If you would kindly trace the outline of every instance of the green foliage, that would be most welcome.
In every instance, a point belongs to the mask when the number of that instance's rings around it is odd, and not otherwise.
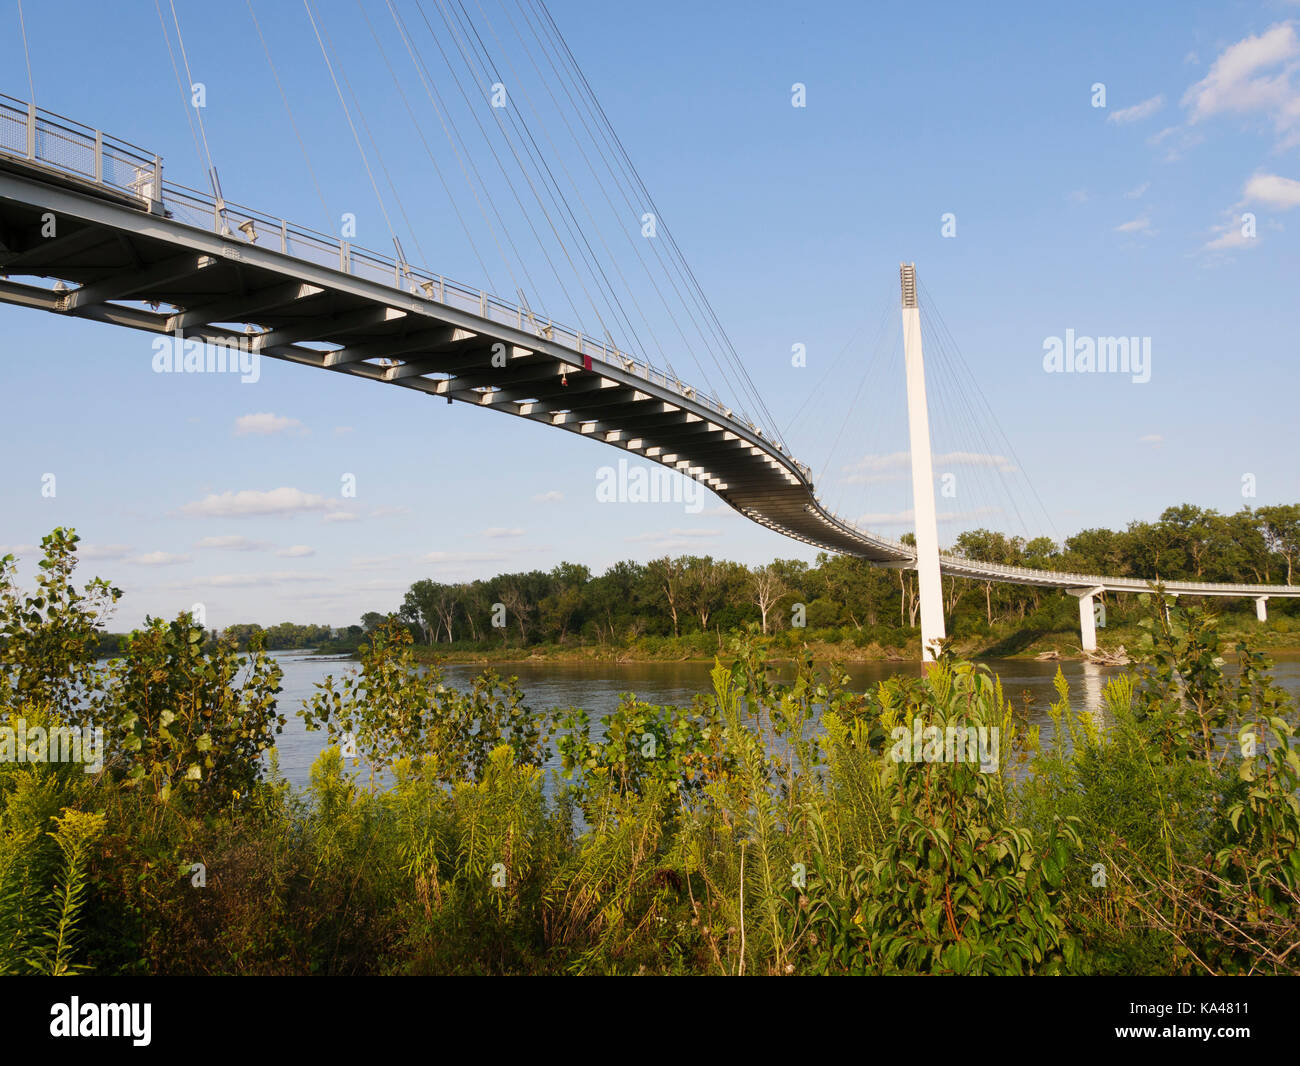
[[[149,622],[104,666],[92,660],[112,590],[77,592],[72,584],[74,533],[59,531],[46,540],[45,582],[35,597],[14,590],[10,564],[0,568],[6,668],[0,672],[0,721],[43,728],[103,722],[108,756],[99,773],[72,763],[0,760],[0,972],[139,974],[624,973],[819,974],[1296,973],[1300,918],[1300,764],[1293,709],[1257,648],[1242,642],[1230,666],[1215,619],[1196,610],[1170,612],[1153,596],[1146,667],[1107,682],[1100,709],[1078,710],[1060,673],[1048,729],[1023,729],[995,676],[946,652],[919,680],[898,676],[858,693],[837,664],[818,670],[804,640],[749,630],[726,641],[705,692],[689,707],[655,706],[628,694],[596,723],[583,708],[532,711],[514,681],[486,671],[461,692],[415,661],[410,620],[370,618],[359,670],[321,684],[300,713],[332,740],[312,767],[310,788],[296,791],[277,772],[279,671],[254,635],[244,656],[234,640],[214,641],[188,619]],[[682,565],[678,624],[697,618],[710,570],[702,561]],[[828,592],[820,618],[863,633],[888,629]],[[350,734],[372,770],[371,787],[362,789],[338,746]],[[997,759],[979,765],[957,729],[997,738]],[[873,592],[856,567],[827,563],[834,588]],[[573,567],[545,577],[572,592],[603,581]],[[770,571],[787,588],[816,580],[814,571],[783,563]],[[560,596],[524,625],[558,624],[569,607]],[[769,656],[794,651],[793,677],[778,681]],[[716,633],[654,639],[724,645]],[[1203,517],[1181,512],[1167,521],[1191,529]],[[546,781],[553,739],[560,772]]]
[[[178,788],[204,807],[222,806],[248,792],[261,773],[263,755],[272,747],[286,720],[275,710],[282,670],[256,643],[248,659],[238,656],[233,639],[205,647],[203,630],[184,613],[170,624],[152,619],[127,638],[121,658],[110,662],[102,706],[108,724],[110,751],[116,756],[129,787],[145,787],[164,804]]]
[[[850,728],[838,722],[829,730],[830,768],[838,796],[865,796],[865,803],[846,805],[853,815],[864,804],[875,818],[869,832],[856,838],[871,845],[851,872],[823,855],[802,902],[796,925],[807,946],[804,963],[814,973],[863,973],[1025,974],[1058,972],[1078,950],[1060,913],[1067,860],[1078,839],[1070,821],[1057,821],[1041,834],[1017,824],[1012,815],[1006,770],[969,761],[928,761],[903,758],[903,747],[881,756],[873,751],[868,721],[861,720]],[[892,737],[933,729],[940,738],[951,728],[997,730],[1000,754],[1015,741],[1012,717],[998,683],[982,668],[941,663],[919,683],[899,679],[881,684],[875,717],[890,727]]]
[[[79,592],[72,582],[78,537],[74,531],[58,527],[43,539],[36,590],[24,595],[14,583],[15,559],[11,554],[0,558],[0,647],[3,651],[3,665],[0,669],[0,708],[36,702],[48,707],[60,721],[75,721],[95,690],[99,675],[93,664],[106,617],[123,592],[100,578],[93,579]]]
[[[317,685],[317,692],[300,711],[309,730],[327,728],[331,743],[343,743],[350,737],[375,774],[391,771],[399,758],[424,755],[436,761],[438,781],[453,782],[468,777],[479,780],[485,772],[492,752],[503,743],[510,747],[519,763],[543,764],[548,753],[539,720],[525,707],[515,677],[504,682],[491,669],[475,679],[468,694],[446,687],[437,668],[422,671],[414,661],[411,633],[395,619],[388,619],[375,629],[361,651],[361,667],[336,684],[332,674]]]

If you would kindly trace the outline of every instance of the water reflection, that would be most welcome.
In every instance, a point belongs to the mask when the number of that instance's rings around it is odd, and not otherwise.
[[[633,692],[651,704],[689,704],[697,693],[711,691],[710,664],[695,662],[673,663],[520,663],[498,665],[497,670],[504,676],[517,675],[527,706],[538,710],[579,705],[589,711],[594,721],[616,709],[621,693]],[[1073,710],[1085,710],[1098,725],[1102,724],[1103,691],[1108,679],[1133,669],[1072,662],[1063,663],[992,659],[987,664],[1002,681],[1005,694],[1030,725],[1039,725],[1044,739],[1052,735],[1048,708],[1057,699],[1052,683],[1059,666],[1068,682]],[[300,652],[276,652],[275,657],[284,670],[279,707],[288,720],[278,745],[282,773],[296,786],[308,783],[310,766],[327,742],[325,732],[307,733],[296,711],[326,674],[340,675],[357,665],[350,661],[320,659]],[[920,676],[920,663],[904,662],[851,663],[845,668],[855,689],[863,690],[892,675]],[[1279,657],[1273,675],[1295,698],[1300,696],[1300,656]],[[484,667],[477,665],[444,666],[447,683],[464,688]],[[790,665],[777,671],[782,680],[794,676],[794,667]]]

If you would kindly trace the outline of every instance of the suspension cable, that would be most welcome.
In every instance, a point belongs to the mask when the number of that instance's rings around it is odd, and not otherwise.
[[[375,179],[364,148],[358,134],[345,98],[331,62],[315,16],[312,10],[311,0],[302,0],[340,103],[343,109],[357,148],[386,224],[392,237],[397,238],[387,211],[382,194]]]
[[[269,47],[253,8],[252,0],[246,0],[247,7],[263,49],[264,53],[296,139],[307,166],[312,182],[325,213],[325,217],[332,227],[333,216],[328,206],[304,140],[302,136],[272,57]]]
[[[155,0],[155,5],[171,64],[194,145],[200,169],[204,167],[204,156],[199,141],[198,134],[195,128],[195,120],[192,114],[191,100],[192,88],[188,93],[182,81],[171,42],[171,37],[161,10],[159,0]]]
[[[202,142],[203,154],[207,164],[208,174],[215,198],[219,201],[223,199],[218,184],[201,108],[193,107]],[[176,32],[178,46],[192,94],[195,84],[190,67],[179,20],[175,7],[174,0],[168,0]]]
[[[27,35],[25,25],[25,20],[22,5],[22,0],[17,0],[17,8],[26,67],[27,77],[29,85],[29,98],[32,105],[36,106],[36,97]]]

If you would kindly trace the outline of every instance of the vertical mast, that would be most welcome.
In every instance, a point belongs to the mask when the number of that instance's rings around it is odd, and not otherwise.
[[[903,330],[910,441],[923,662],[934,661],[936,656],[935,642],[945,637],[932,461],[921,332],[914,264],[900,266]]]

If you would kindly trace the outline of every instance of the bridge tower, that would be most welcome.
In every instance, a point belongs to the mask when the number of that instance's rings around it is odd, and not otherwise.
[[[912,474],[922,650],[922,662],[930,662],[936,660],[936,643],[945,637],[934,484],[921,332],[914,264],[901,264],[902,315]]]

